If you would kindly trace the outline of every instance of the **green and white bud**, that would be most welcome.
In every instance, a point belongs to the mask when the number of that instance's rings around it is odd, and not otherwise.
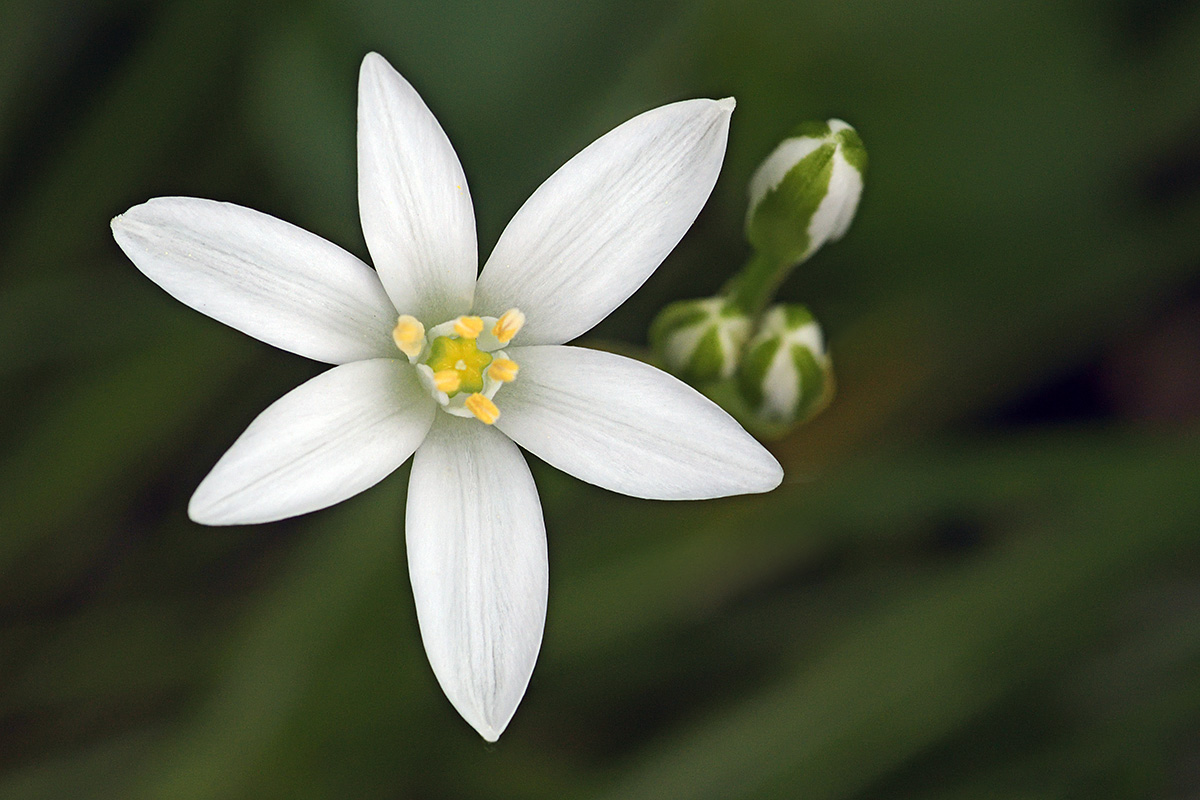
[[[789,304],[773,306],[764,316],[758,332],[748,345],[737,372],[737,388],[750,411],[763,421],[790,424],[810,419],[826,407],[832,399],[834,385],[831,361],[826,353],[821,328],[805,306]]]
[[[662,357],[671,371],[692,382],[702,382],[731,378],[735,372],[743,349],[751,333],[752,323],[746,314],[732,306],[722,297],[674,302],[664,308],[652,323],[649,336],[651,345]]]
[[[747,237],[756,250],[779,263],[796,264],[808,258],[825,243],[838,240],[845,234],[855,214],[862,191],[867,158],[865,149],[856,131],[842,120],[832,119],[826,122],[803,123],[767,157],[751,178],[746,228]]]

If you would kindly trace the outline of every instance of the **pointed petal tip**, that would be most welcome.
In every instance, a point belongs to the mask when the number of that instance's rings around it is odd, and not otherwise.
[[[385,57],[374,50],[365,55],[360,65],[359,78],[360,89],[367,80],[381,80],[390,73],[399,76],[398,72]]]
[[[759,485],[761,488],[756,489],[754,493],[765,493],[773,491],[780,486],[785,476],[784,470],[775,457],[764,449],[765,457],[763,474]]]
[[[119,233],[123,234],[128,232],[131,226],[136,224],[136,213],[144,206],[152,202],[153,199],[140,204],[132,206],[121,213],[111,218],[110,223],[110,228],[115,237]]]
[[[478,707],[469,701],[460,703],[461,698],[452,697],[447,693],[448,699],[462,718],[488,743],[495,743],[502,735],[515,715],[517,707],[524,692],[509,709],[499,707],[486,710]]]
[[[718,491],[705,494],[698,494],[693,497],[682,497],[678,499],[717,499],[742,495],[763,494],[772,492],[782,484],[785,474],[782,467],[772,454],[760,445],[761,450],[755,463],[743,463],[741,480],[732,482]],[[748,434],[747,439],[754,441]]]
[[[110,223],[110,227],[114,234],[129,228],[136,218],[137,212],[145,206],[153,202],[159,198],[154,198],[133,206],[111,218]]]
[[[495,743],[506,730],[515,714],[521,698],[519,696],[516,703],[509,708],[497,707],[485,710],[477,707],[464,708],[455,703],[455,707],[466,722],[488,743]]]
[[[274,520],[253,518],[249,515],[239,516],[236,509],[231,509],[222,496],[215,491],[213,482],[208,479],[213,475],[211,471],[197,487],[189,501],[187,508],[188,518],[195,523],[210,527],[225,527],[240,525],[256,524]]]
[[[752,458],[752,463],[745,465],[745,480],[742,487],[726,496],[731,496],[739,494],[765,494],[773,491],[781,485],[785,477],[785,473],[782,466],[773,454],[761,443],[749,436],[748,431],[746,436],[758,446],[758,451]]]
[[[364,71],[369,68],[376,69],[382,66],[390,66],[389,62],[380,54],[375,51],[370,51],[364,57],[361,63],[360,71]]]
[[[719,108],[728,114],[732,113],[736,106],[736,101],[734,97],[731,96],[715,101]]]
[[[489,743],[496,743],[507,726],[507,721],[499,726],[495,726],[483,721],[476,722],[467,720],[481,737]]]
[[[223,519],[216,512],[211,498],[207,497],[208,493],[204,491],[206,484],[202,481],[200,485],[193,494],[188,504],[187,511],[189,519],[198,524],[213,527],[227,526],[236,524],[236,522]]]

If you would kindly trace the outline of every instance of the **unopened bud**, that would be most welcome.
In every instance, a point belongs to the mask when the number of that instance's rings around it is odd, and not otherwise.
[[[867,157],[862,141],[854,129],[841,120],[832,119],[827,122],[810,122],[801,125],[769,155],[750,180],[746,233],[751,244],[761,253],[781,263],[796,264],[806,259],[826,242],[841,239],[854,217],[862,190]]]
[[[747,347],[737,372],[737,385],[742,398],[752,412],[762,420],[777,423],[798,423],[813,417],[827,406],[833,396],[833,374],[830,360],[826,354],[821,328],[804,305],[776,305],[764,315],[759,330]]]
[[[746,314],[730,305],[723,297],[681,301],[669,305],[657,316],[650,329],[650,344],[662,357],[671,371],[691,381],[702,382],[732,377],[737,367],[742,350],[751,332],[751,321]]]

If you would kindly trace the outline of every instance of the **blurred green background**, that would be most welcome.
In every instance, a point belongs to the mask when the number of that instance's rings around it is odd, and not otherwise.
[[[525,2],[1,0],[0,87],[0,798],[1186,798],[1200,793],[1200,2],[1132,0],[814,0]],[[150,196],[184,194],[238,202],[300,224],[365,257],[355,204],[354,124],[357,63],[374,48],[415,84],[446,129],[469,175],[484,255],[527,194],[573,153],[632,114],[681,97],[737,97],[723,177],[696,225],[659,272],[591,337],[640,347],[653,314],[669,300],[713,292],[743,261],[744,187],[755,165],[797,121],[840,116],[860,129],[872,161],[856,225],[793,275],[782,297],[810,304],[829,336],[841,393],[824,416],[772,447],[789,477],[772,495],[682,505],[629,500],[574,481],[535,461],[550,541],[551,595],[544,647],[525,700],[499,744],[486,746],[441,696],[421,649],[402,551],[406,469],[348,503],[298,519],[252,528],[204,529],[185,518],[190,491],[260,409],[323,367],[256,342],[179,305],[138,273],[110,239],[108,219]]]

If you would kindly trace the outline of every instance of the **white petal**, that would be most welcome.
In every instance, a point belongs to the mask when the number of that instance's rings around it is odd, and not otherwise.
[[[212,525],[260,523],[286,518],[330,506],[369,488],[403,464],[427,435],[437,405],[419,383],[415,369],[404,360],[372,359],[332,368],[283,396],[255,419],[201,483],[189,504],[189,515],[197,522]]]
[[[688,385],[649,365],[610,353],[565,346],[509,348],[510,357],[520,365],[519,377],[496,395],[501,414],[496,426],[526,449],[552,465],[589,483],[631,496],[654,499],[699,499],[768,491],[779,485],[783,474],[778,462],[727,413]]]
[[[814,136],[799,136],[786,139],[777,146],[753,173],[748,185],[748,203],[747,214],[751,216],[759,203],[768,192],[779,185],[790,170],[824,143],[824,139]]]
[[[495,741],[507,726],[528,684],[541,642],[547,602],[547,556],[543,519],[535,485],[520,450],[500,432],[477,421],[440,413],[427,439],[414,458],[407,503],[406,533],[409,568],[421,633],[430,664],[447,697],[462,716],[488,741]]]
[[[861,172],[847,162],[839,150],[833,162],[827,195],[814,214],[809,231],[823,224],[829,227],[828,241],[833,242],[840,240],[845,234],[854,218],[863,189],[863,177]],[[833,207],[827,211],[825,206],[834,199]],[[830,215],[830,220],[820,220],[826,213]]]
[[[442,128],[412,86],[375,52],[365,56],[360,71],[358,117],[358,194],[363,231],[373,262],[394,305],[402,313],[415,315],[429,325],[469,311],[478,264],[474,218],[467,183],[459,161]]]
[[[693,100],[663,106],[640,115],[609,132],[570,160],[535,191],[503,232],[480,277],[476,292],[475,312],[495,316],[512,307],[520,308],[528,318],[519,340],[521,344],[552,344],[566,342],[589,330],[629,297],[653,272],[689,228],[711,193],[723,160],[733,99],[719,101]]]
[[[164,197],[134,207],[111,222],[115,241],[142,272],[177,299],[211,317],[277,347],[327,363],[341,363],[375,357],[388,357],[396,352],[389,336],[397,316],[374,271],[338,246],[289,223],[245,207],[198,198]]]

